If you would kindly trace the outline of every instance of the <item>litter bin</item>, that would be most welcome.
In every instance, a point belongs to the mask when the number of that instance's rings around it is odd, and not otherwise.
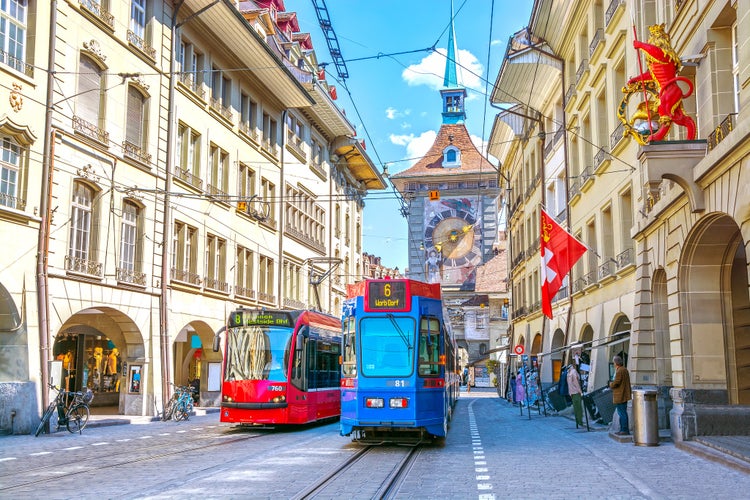
[[[659,435],[658,434],[657,391],[654,389],[633,389],[632,394],[633,398],[632,409],[634,424],[633,432],[634,444],[637,446],[658,446]]]

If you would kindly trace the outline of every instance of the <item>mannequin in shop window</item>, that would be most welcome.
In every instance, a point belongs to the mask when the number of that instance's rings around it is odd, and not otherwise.
[[[109,382],[108,386],[110,391],[117,392],[119,389],[118,370],[119,362],[119,351],[117,348],[113,348],[107,358],[105,370],[105,374],[107,377]]]

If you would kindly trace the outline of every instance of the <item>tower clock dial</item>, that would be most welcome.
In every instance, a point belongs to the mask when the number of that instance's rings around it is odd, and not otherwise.
[[[469,211],[458,209],[445,209],[433,217],[427,224],[425,232],[425,243],[428,248],[435,249],[442,258],[443,264],[452,267],[461,267],[469,265],[478,265],[481,261],[481,237],[476,219]]]

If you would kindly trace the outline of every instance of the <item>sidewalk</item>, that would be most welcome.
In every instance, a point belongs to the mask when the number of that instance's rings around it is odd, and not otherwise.
[[[675,447],[681,450],[722,464],[744,472],[750,474],[750,436],[699,436],[690,441],[674,442]],[[593,432],[608,432],[610,438],[620,443],[634,445],[632,435],[624,436],[617,436],[609,428],[609,424],[602,424],[589,419],[587,428],[585,424],[581,431],[587,430]],[[461,398],[482,397],[495,397],[511,406],[510,402],[498,396],[497,391],[493,388],[472,388],[471,392],[467,392],[465,387],[462,387]],[[557,412],[548,412],[547,416],[562,417],[575,422],[572,406],[568,406],[564,410]],[[670,429],[659,429],[659,443],[672,442],[672,437]],[[531,418],[544,417],[544,410],[539,411],[535,405],[530,408]],[[522,416],[528,416],[529,408],[523,408]],[[514,405],[515,409],[521,416],[521,411],[516,403]]]
[[[108,414],[91,414],[89,420],[87,427],[99,427],[134,424],[147,424],[153,422],[157,422],[161,420],[159,416],[142,416],[130,415]],[[190,416],[200,416],[219,412],[221,408],[215,407],[195,407]]]

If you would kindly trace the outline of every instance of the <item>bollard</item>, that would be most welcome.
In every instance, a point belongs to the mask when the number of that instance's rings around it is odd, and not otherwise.
[[[633,417],[633,438],[635,446],[658,446],[659,437],[658,433],[657,392],[653,389],[633,389],[632,393],[633,397],[632,409]]]

